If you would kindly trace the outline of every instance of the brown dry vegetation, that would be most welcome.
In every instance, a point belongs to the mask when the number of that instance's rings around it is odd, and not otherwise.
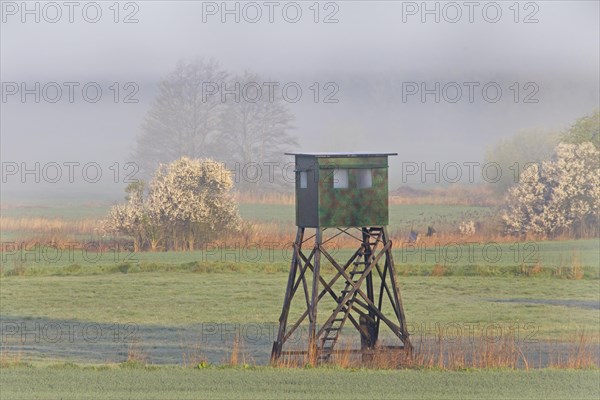
[[[9,232],[13,232],[31,235],[33,231],[37,235],[46,237],[55,235],[60,236],[91,235],[98,234],[100,225],[99,220],[95,219],[81,219],[77,220],[56,218],[34,217],[3,217],[0,217],[0,227],[2,231]]]
[[[57,218],[30,217],[26,218],[0,217],[0,224],[2,231],[11,232],[14,236],[13,242],[17,242],[22,247],[33,246],[37,244],[48,244],[64,248],[68,246],[75,248],[81,248],[91,242],[98,243],[101,249],[113,248],[117,242],[123,248],[127,248],[130,240],[124,237],[103,236],[98,229],[101,224],[99,220],[90,219],[76,220],[65,220]],[[231,247],[252,245],[266,248],[275,244],[279,246],[292,243],[295,230],[293,223],[284,223],[257,221],[246,221],[239,232],[231,233],[225,238],[211,240],[210,244],[222,247]],[[482,230],[474,235],[466,236],[456,232],[439,232],[430,237],[420,235],[414,246],[425,247],[443,246],[455,244],[493,242],[498,243],[513,243],[519,240],[513,236],[502,234],[489,230]],[[338,248],[356,248],[357,240],[347,235],[342,234],[330,241],[329,245]],[[391,239],[397,246],[408,242],[406,232],[393,229],[390,233]],[[329,229],[324,234],[324,238],[330,237],[339,232],[335,229]],[[545,239],[528,236],[527,241]],[[198,249],[203,248],[204,243],[198,243]],[[569,237],[562,237],[555,240],[570,239]],[[8,244],[12,241],[3,240]]]
[[[545,344],[544,357],[541,352],[527,351],[526,346],[511,338],[503,338],[497,341],[491,341],[481,337],[461,338],[451,342],[442,338],[432,338],[422,339],[413,344],[415,348],[412,355],[400,350],[392,350],[382,349],[373,351],[365,360],[360,352],[352,351],[358,347],[347,343],[341,343],[333,354],[327,365],[343,368],[353,368],[366,367],[380,369],[389,369],[402,368],[452,370],[477,369],[496,369],[500,368],[511,369],[551,368],[564,369],[587,369],[600,367],[600,360],[593,350],[597,343],[587,335],[581,334],[576,346],[567,351],[561,348],[559,343]],[[308,365],[316,365],[315,360],[310,360],[308,356],[286,355],[277,360],[274,365],[281,368],[299,368]]]
[[[103,235],[101,219],[88,218],[82,219],[71,219],[40,217],[12,217],[0,216],[0,231],[10,233],[12,241],[17,242],[22,246],[38,244],[50,244],[64,247],[68,245],[78,247],[77,243],[97,241],[102,246],[113,246],[117,241],[122,248],[126,248],[131,240],[125,237],[108,237]],[[470,186],[451,185],[445,188],[438,188],[426,190],[420,190],[402,187],[390,192],[389,203],[393,205],[442,205],[485,206],[496,205],[501,199],[491,191],[490,187],[484,185]],[[239,232],[231,233],[225,238],[211,241],[211,244],[222,246],[252,246],[266,247],[274,243],[281,245],[293,242],[294,222],[272,222],[248,220],[243,223]],[[517,240],[514,236],[504,235],[498,221],[490,217],[478,222],[477,234],[469,236],[462,235],[456,230],[441,230],[432,237],[428,237],[423,234],[419,235],[417,245],[426,247],[473,242],[488,242],[505,243]],[[234,197],[240,204],[293,205],[295,200],[293,193],[266,193],[236,192]],[[347,235],[341,235],[329,243],[339,248],[356,248],[356,241]],[[404,229],[390,228],[390,236],[396,246],[407,242],[408,232]],[[527,240],[544,240],[544,237],[527,237]],[[571,239],[566,236],[553,238],[556,240]],[[336,231],[331,229],[327,234],[333,235]],[[197,248],[202,248],[203,243],[197,243]],[[3,205],[5,209],[11,206]],[[156,250],[161,251],[160,245]]]

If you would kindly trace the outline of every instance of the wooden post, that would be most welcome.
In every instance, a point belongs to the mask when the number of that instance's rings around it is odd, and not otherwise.
[[[279,320],[279,326],[277,339],[273,345],[271,357],[271,362],[275,361],[280,357],[283,344],[283,340],[285,333],[290,306],[292,299],[292,291],[295,281],[296,273],[298,269],[299,255],[302,245],[305,227],[298,227],[295,241],[293,245],[294,247],[286,291],[281,314]]]
[[[403,342],[405,349],[407,349],[410,354],[412,354],[412,345],[409,339],[409,333],[408,333],[405,319],[405,315],[399,291],[399,287],[397,281],[396,272],[393,260],[391,245],[386,253],[386,264],[388,268],[391,282],[394,301],[396,303],[397,317],[399,321],[401,331],[404,337]],[[387,227],[383,227],[383,239],[385,244],[390,241],[388,236]]]
[[[371,236],[368,231],[368,228],[364,227],[362,229],[363,237],[362,235],[364,250],[365,248],[364,261],[366,262],[371,259],[372,253],[372,249],[370,244]],[[367,294],[370,300],[374,303],[375,301],[374,297],[373,282],[373,274],[372,272],[367,275],[366,280],[367,290]],[[375,320],[375,313],[371,310],[369,310],[369,315]]]
[[[315,241],[314,265],[313,272],[312,289],[309,313],[309,321],[308,360],[313,366],[316,362],[318,354],[318,347],[316,334],[317,330],[317,305],[319,298],[320,263],[321,254],[322,234],[321,228],[316,228]]]

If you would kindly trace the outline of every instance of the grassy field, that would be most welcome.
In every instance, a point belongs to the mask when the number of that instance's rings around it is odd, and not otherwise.
[[[3,368],[0,377],[3,399],[164,399],[322,399],[363,399],[367,398],[390,399],[559,399],[596,399],[600,393],[598,371],[541,370],[528,372],[498,371],[445,372],[439,371],[340,370],[332,369],[306,370],[276,370],[268,368],[246,369],[191,369],[169,368],[147,369],[49,367],[45,368]]]
[[[404,229],[409,228],[413,224],[417,227],[426,228],[429,224],[433,225],[446,226],[450,224],[456,225],[463,220],[472,219],[477,220],[490,216],[493,210],[489,207],[450,205],[446,206],[434,205],[405,205],[391,204],[389,207],[390,227]],[[242,216],[247,219],[261,221],[294,222],[295,216],[295,209],[294,205],[274,205],[252,204],[240,204],[240,212]]]
[[[287,240],[270,250],[262,248],[259,253],[240,245],[187,252],[154,252],[130,253],[126,250],[85,253],[78,249],[57,255],[38,249],[22,257],[22,250],[3,254],[0,273],[0,317],[3,330],[0,382],[3,398],[133,398],[344,398],[473,398],[597,398],[600,393],[600,375],[597,370],[472,370],[455,372],[432,370],[277,369],[253,366],[267,364],[273,337],[266,335],[240,349],[252,367],[246,369],[227,367],[191,368],[196,360],[206,358],[212,364],[226,364],[232,349],[233,336],[251,325],[264,326],[272,333],[280,313],[289,265],[289,244]],[[546,358],[549,346],[573,345],[581,334],[585,334],[594,357],[599,358],[600,262],[597,239],[494,244],[484,252],[485,243],[453,246],[437,243],[433,238],[415,245],[396,244],[394,252],[408,325],[414,343],[427,343],[443,329],[454,328],[445,334],[466,336],[474,326],[474,334],[483,336],[493,326],[493,334],[513,338],[519,343],[538,347]],[[395,205],[390,207],[391,229],[450,227],[465,219],[483,220],[493,212],[487,207]],[[92,203],[84,207],[61,206],[2,209],[2,217],[60,218],[73,221],[103,216],[108,206]],[[76,324],[103,329],[105,337],[93,342],[77,335],[74,340],[31,342],[36,327],[69,326]],[[241,205],[241,215],[251,220],[293,226],[293,205]],[[217,326],[229,335],[199,340],[207,326]],[[119,340],[133,332],[135,341],[115,340],[115,327],[135,330],[120,332]],[[292,316],[304,309],[301,295],[292,306]],[[332,250],[337,258],[348,258],[351,249]],[[331,299],[325,298],[320,306],[323,311],[333,307]],[[10,333],[16,327],[30,332],[30,337]],[[3,240],[23,234],[2,231]],[[330,275],[333,268],[324,263],[323,270]]]
[[[115,273],[78,276],[20,276],[2,278],[0,299],[2,306],[2,315],[6,317],[45,318],[106,323],[119,323],[154,324],[170,326],[211,322],[224,323],[276,323],[280,312],[287,275],[282,272],[223,272],[203,273],[166,271],[131,274]],[[584,329],[589,334],[597,333],[600,282],[596,280],[568,280],[548,278],[480,277],[426,277],[410,276],[400,278],[403,300],[408,319],[416,329],[423,324],[471,323],[508,325],[512,323],[531,324],[536,327],[535,338],[546,340],[558,339],[569,340]],[[325,299],[324,310],[329,305]],[[297,308],[302,305],[298,299]]]
[[[2,217],[27,218],[43,217],[50,218],[60,218],[70,220],[89,218],[102,218],[106,216],[110,207],[109,203],[92,203],[84,204],[78,203],[72,204],[64,203],[48,204],[41,205],[34,204],[10,206],[2,208]]]
[[[290,264],[290,247],[287,243],[280,246],[259,249],[246,247],[210,248],[205,251],[181,252],[148,252],[134,253],[127,251],[104,250],[98,253],[87,253],[79,249],[50,249],[44,254],[46,248],[40,246],[29,252],[17,249],[12,253],[1,254],[0,270],[1,286],[17,287],[18,283],[5,283],[14,277],[21,278],[9,282],[23,282],[26,288],[30,283],[24,278],[38,276],[42,282],[50,277],[67,277],[90,276],[92,281],[97,279],[93,276],[106,274],[129,275],[140,273],[163,273],[168,280],[173,273],[186,273],[221,272],[244,273],[259,277],[277,273],[284,279]],[[545,242],[522,244],[497,244],[493,249],[501,256],[493,261],[483,250],[485,245],[470,247],[463,245],[454,246],[406,247],[401,245],[394,253],[397,271],[401,280],[411,277],[445,277],[468,278],[485,277],[508,278],[504,282],[521,278],[556,279],[557,290],[563,285],[562,281],[591,280],[598,286],[600,274],[600,257],[595,239],[577,241]],[[351,255],[351,249],[333,249],[331,254],[343,260]],[[334,271],[329,263],[323,262],[324,271]],[[449,261],[443,260],[446,256],[454,258]],[[482,280],[483,286],[489,281]],[[572,284],[565,282],[564,287]],[[538,282],[527,280],[523,282]]]

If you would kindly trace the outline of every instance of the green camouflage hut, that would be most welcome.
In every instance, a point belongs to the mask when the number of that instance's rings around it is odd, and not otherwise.
[[[388,225],[388,157],[398,153],[285,153],[295,156],[296,186],[296,224],[300,227],[363,227]]]

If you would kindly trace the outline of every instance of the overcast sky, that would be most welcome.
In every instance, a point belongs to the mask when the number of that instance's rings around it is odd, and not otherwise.
[[[535,128],[562,130],[578,117],[589,113],[599,105],[599,1],[553,1],[529,2],[474,2],[471,10],[462,2],[427,2],[428,10],[439,10],[439,14],[422,12],[422,2],[360,1],[312,2],[273,2],[273,22],[269,22],[269,9],[262,0],[251,5],[238,2],[240,23],[235,22],[236,14],[222,14],[221,2],[169,1],[120,2],[118,17],[112,2],[79,2],[73,11],[74,22],[69,22],[69,8],[57,1],[58,7],[30,1],[27,7],[40,13],[23,13],[21,2],[2,2],[1,79],[3,84],[1,120],[1,156],[3,162],[98,162],[105,168],[115,162],[127,162],[142,119],[157,91],[158,82],[182,59],[213,58],[232,73],[250,70],[281,84],[297,80],[303,89],[303,99],[290,106],[296,116],[295,131],[302,151],[394,151],[400,153],[394,165],[402,161],[426,162],[481,161],[486,147],[521,130]],[[35,103],[33,94],[21,101],[21,93],[12,94],[12,82],[33,88],[35,84],[78,82],[73,103],[67,101],[66,88],[60,101]],[[462,96],[455,104],[442,97],[438,104],[430,94],[422,103],[419,93],[407,96],[409,82],[445,85],[454,82],[463,88]],[[335,97],[339,103],[314,103],[309,85],[333,82],[340,88]],[[113,102],[112,82],[138,84],[137,103]],[[103,89],[102,99],[95,104],[82,99],[81,86],[94,81]],[[492,103],[484,98],[481,88],[492,82],[503,90],[501,100]],[[477,82],[472,103],[465,82]],[[292,24],[297,8],[302,12],[298,22]],[[98,7],[102,13],[97,23],[87,22],[95,19]],[[516,84],[519,88],[518,103],[514,100]],[[138,22],[123,23],[126,16]],[[226,6],[235,10],[236,1]],[[538,102],[524,103],[525,97]],[[119,96],[128,93],[122,86]],[[326,18],[337,22],[323,23]]]

